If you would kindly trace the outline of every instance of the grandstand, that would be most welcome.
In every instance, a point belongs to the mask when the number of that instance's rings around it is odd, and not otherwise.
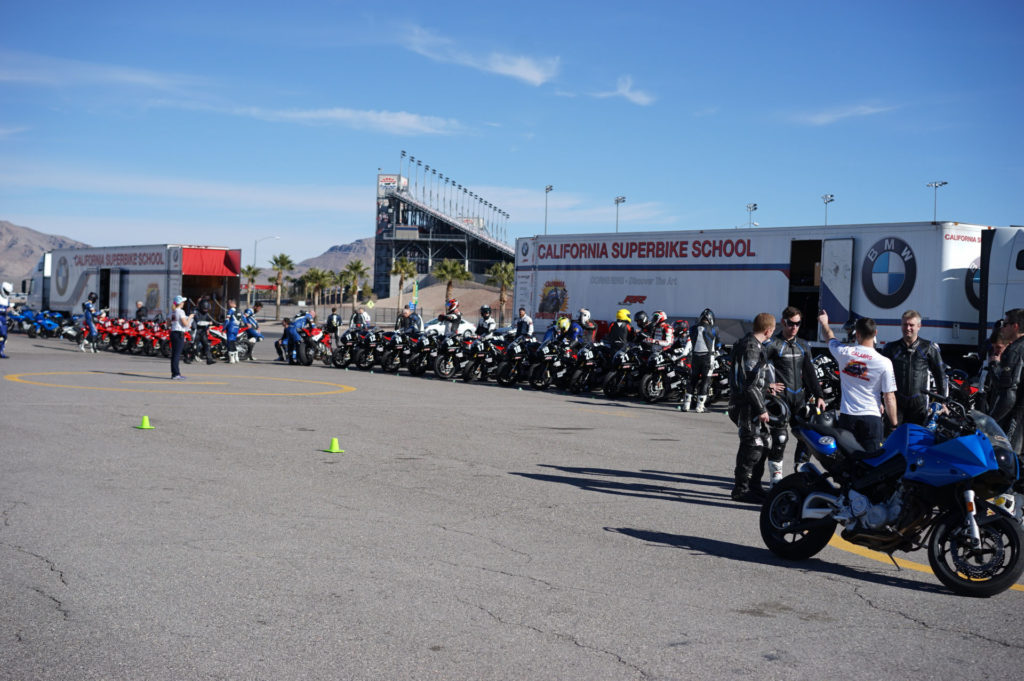
[[[417,266],[417,280],[430,273],[435,265],[446,259],[460,260],[477,280],[483,280],[487,269],[497,262],[514,261],[514,247],[506,241],[509,214],[412,156],[407,159],[403,150],[399,174],[378,174],[377,205],[373,285],[373,291],[378,298],[387,298],[396,294],[397,278],[389,274],[396,258],[406,257]]]

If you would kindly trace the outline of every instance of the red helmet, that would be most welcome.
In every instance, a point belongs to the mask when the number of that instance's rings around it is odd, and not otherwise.
[[[458,300],[453,298],[446,301],[446,313],[452,314],[458,311],[459,304]]]
[[[659,326],[667,320],[667,314],[663,311],[659,310],[654,312],[652,316],[651,321],[652,326]]]

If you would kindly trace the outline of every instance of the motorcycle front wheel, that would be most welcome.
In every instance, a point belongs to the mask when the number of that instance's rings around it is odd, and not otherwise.
[[[827,491],[831,488],[823,482],[816,483],[805,475],[797,473],[787,477],[773,487],[763,505],[760,514],[760,532],[767,548],[776,555],[787,560],[804,560],[815,555],[826,546],[834,534],[837,522],[829,518],[819,519],[806,519],[801,518],[804,501],[810,493],[821,487],[821,491]]]
[[[621,395],[624,391],[625,376],[618,372],[610,372],[605,379],[602,387],[604,396],[610,399],[615,399]]]
[[[342,369],[347,367],[351,360],[351,355],[346,346],[335,350],[332,355],[332,362],[334,367],[337,368]]]
[[[1003,592],[1016,583],[1024,570],[1022,547],[1024,543],[1024,530],[1019,522],[997,511],[992,515],[985,515],[984,507],[980,504],[980,511],[976,516],[980,532],[980,545],[973,546],[963,517],[951,514],[939,520],[932,533],[928,548],[929,562],[937,578],[946,586],[957,594],[976,597],[987,597]]]
[[[427,357],[422,354],[418,354],[409,360],[407,367],[410,375],[415,376],[422,376],[427,370],[428,366]]]
[[[357,350],[354,358],[354,362],[359,369],[366,370],[371,369],[374,364],[374,354],[363,350]]]
[[[546,390],[550,385],[552,381],[552,373],[549,366],[546,362],[542,362],[533,368],[530,375],[530,383],[533,388],[539,390]]]
[[[568,389],[570,393],[577,394],[590,390],[590,383],[592,372],[589,368],[584,369],[579,369],[575,370],[569,382]]]
[[[655,374],[646,374],[641,381],[640,388],[640,393],[645,402],[653,403],[665,398],[665,391],[664,378],[662,374],[657,373]]]
[[[450,379],[454,376],[456,369],[455,363],[451,357],[446,355],[440,355],[435,361],[434,370],[437,377],[446,380]]]
[[[401,355],[391,351],[386,351],[381,358],[381,367],[383,372],[390,373],[397,373],[401,365]]]
[[[313,350],[307,346],[305,342],[300,342],[297,346],[297,358],[300,364],[304,366],[310,366],[313,361]]]
[[[485,380],[485,376],[483,373],[483,367],[481,363],[476,361],[470,361],[464,368],[462,372],[462,378],[464,382],[469,383],[477,381]]]

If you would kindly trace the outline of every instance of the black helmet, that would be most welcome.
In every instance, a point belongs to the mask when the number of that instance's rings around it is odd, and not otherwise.
[[[491,307],[488,305],[482,305],[480,308],[480,314],[485,317],[490,316],[491,312]]]
[[[636,324],[639,328],[643,328],[647,326],[649,320],[648,316],[645,311],[641,310],[634,315],[634,320]]]
[[[88,295],[88,299],[89,301],[95,303],[98,299],[98,295],[94,292],[90,292]]]
[[[211,304],[209,300],[203,297],[199,304],[199,310],[204,313],[208,313],[211,308]]]
[[[715,322],[714,312],[709,308],[705,308],[701,313],[698,320],[698,324],[705,324],[710,326],[714,326]]]
[[[788,425],[790,417],[790,409],[786,402],[775,396],[769,396],[766,400],[766,410],[769,415],[769,426],[773,428],[784,428]]]

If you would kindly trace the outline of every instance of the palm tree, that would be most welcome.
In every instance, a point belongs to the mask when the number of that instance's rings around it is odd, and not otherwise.
[[[402,294],[406,280],[415,278],[417,274],[416,264],[404,256],[396,259],[390,272],[391,275],[399,277],[398,296],[398,308],[402,309]]]
[[[247,282],[248,294],[247,298],[249,307],[252,307],[255,293],[254,292],[254,287],[256,279],[260,274],[262,270],[252,265],[247,265],[242,268],[241,273]]]
[[[504,325],[504,316],[505,306],[508,301],[508,290],[511,289],[514,283],[515,271],[513,262],[506,261],[496,263],[489,268],[486,273],[487,277],[486,284],[499,287],[499,304],[500,310],[499,323]]]
[[[360,280],[368,276],[369,271],[366,265],[359,259],[355,259],[347,263],[343,271],[351,277],[351,281],[353,293],[353,314],[355,311],[356,305],[358,297]]]
[[[472,279],[472,274],[469,272],[461,261],[453,259],[445,259],[433,270],[432,275],[439,280],[446,282],[446,286],[445,301],[451,299],[455,281],[467,281]]]
[[[269,261],[272,269],[276,271],[276,296],[275,319],[280,319],[280,314],[281,288],[283,281],[283,272],[291,270],[295,268],[295,264],[288,255],[282,253],[272,257]]]
[[[333,272],[322,270],[315,267],[306,272],[306,280],[313,291],[314,301],[314,307],[322,302],[323,293],[325,289],[332,285],[333,277]]]

